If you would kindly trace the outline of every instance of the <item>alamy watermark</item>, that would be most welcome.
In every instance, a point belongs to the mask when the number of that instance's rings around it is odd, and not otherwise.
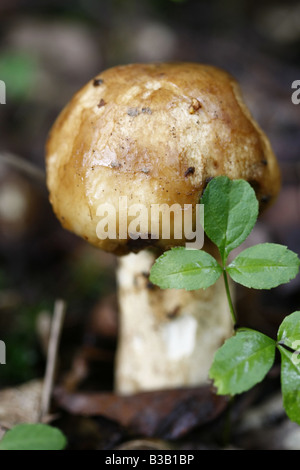
[[[0,104],[6,104],[6,85],[4,81],[2,80],[0,80]]]
[[[294,341],[291,346],[294,351],[292,355],[292,360],[293,364],[297,366],[298,365],[300,364],[300,341],[298,340],[296,341]]]
[[[292,82],[291,88],[296,90],[292,93],[291,97],[292,103],[296,105],[300,104],[300,80],[296,80]]]
[[[5,342],[0,340],[0,366],[2,363],[2,365],[6,364],[6,347]]]
[[[167,204],[151,204],[148,206],[139,203],[128,205],[127,196],[120,196],[118,203],[118,207],[111,203],[103,203],[98,206],[96,215],[101,218],[97,225],[96,230],[97,237],[102,240],[109,239],[113,240],[120,239],[145,240],[149,239],[156,240],[161,239],[168,240],[172,239],[177,240],[186,240],[185,244],[186,248],[197,249],[202,249],[204,242],[204,204],[196,204],[196,206],[189,204],[180,205],[178,202],[170,206]]]

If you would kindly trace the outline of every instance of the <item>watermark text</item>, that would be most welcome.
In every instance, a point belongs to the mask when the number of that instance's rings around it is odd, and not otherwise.
[[[4,342],[0,340],[0,364],[6,364],[6,346]]]
[[[0,80],[0,104],[6,104],[6,85],[4,81],[2,80]]]
[[[292,355],[292,361],[294,365],[298,366],[300,363],[300,342],[299,340],[292,342],[292,349],[296,350],[295,351]]]
[[[292,82],[291,88],[296,90],[292,93],[291,99],[293,104],[298,105],[300,102],[300,80],[296,80]]]
[[[197,204],[194,208],[192,204],[185,204],[181,205],[177,203],[170,206],[167,204],[151,204],[148,206],[139,203],[128,205],[127,196],[120,196],[118,203],[118,207],[110,203],[103,203],[98,206],[96,214],[100,219],[97,225],[96,230],[97,237],[102,240],[108,239],[115,240],[117,239],[124,240],[129,238],[133,240],[142,239],[148,239],[156,240],[161,239],[168,240],[172,239],[177,240],[185,240],[185,244],[186,248],[201,249],[204,243],[204,204]]]

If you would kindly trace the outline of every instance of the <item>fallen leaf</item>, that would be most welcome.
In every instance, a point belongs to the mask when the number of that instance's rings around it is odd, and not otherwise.
[[[43,384],[43,380],[34,380],[19,386],[4,389],[0,391],[0,425],[5,428],[10,428],[15,425],[21,423],[34,423],[38,421]]]
[[[209,386],[194,388],[187,388],[144,392],[127,396],[121,396],[111,393],[102,392],[98,393],[69,393],[62,387],[56,389],[54,395],[57,405],[63,409],[73,414],[88,416],[102,416],[117,422],[132,432],[139,435],[167,439],[178,439],[197,427],[212,421],[224,411],[228,402],[228,398],[223,396],[217,396]]]

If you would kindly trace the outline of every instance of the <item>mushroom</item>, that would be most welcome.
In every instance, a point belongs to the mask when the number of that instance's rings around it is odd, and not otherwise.
[[[176,237],[175,226],[171,227],[169,237],[162,237],[160,231],[163,219],[160,214],[158,228],[150,209],[155,205],[189,205],[192,209],[192,220],[195,228],[196,206],[209,180],[218,175],[226,175],[232,179],[245,179],[252,185],[263,209],[273,201],[279,191],[280,172],[268,139],[251,116],[242,99],[238,83],[226,72],[212,66],[190,63],[160,63],[156,64],[134,64],[114,67],[102,72],[79,91],[61,113],[52,127],[47,144],[47,183],[54,212],[65,228],[82,237],[94,246],[117,255],[119,262],[117,270],[120,327],[115,370],[115,390],[125,395],[139,391],[205,384],[208,379],[208,372],[215,352],[232,332],[233,327],[222,281],[203,291],[160,290],[149,282],[149,272],[157,256],[172,246],[186,244],[186,236]],[[206,239],[204,249],[212,253],[213,248]],[[135,223],[136,233],[130,232]],[[128,212],[133,206],[136,212]]]

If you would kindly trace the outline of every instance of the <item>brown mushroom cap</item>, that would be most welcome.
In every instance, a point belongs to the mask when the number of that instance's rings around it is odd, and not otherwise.
[[[212,66],[189,63],[161,63],[157,64],[137,64],[114,67],[103,72],[80,90],[60,114],[51,131],[47,145],[47,182],[54,211],[64,227],[74,232],[94,245],[117,254],[124,254],[150,245],[167,246],[184,244],[185,240],[151,240],[149,231],[149,239],[134,242],[130,237],[120,240],[101,240],[97,237],[96,228],[98,223],[97,208],[101,203],[111,203],[118,209],[120,196],[127,196],[128,204],[139,203],[150,209],[151,204],[197,204],[208,181],[218,175],[226,175],[233,179],[245,179],[254,187],[262,208],[270,204],[277,195],[280,185],[280,172],[268,139],[251,116],[241,97],[239,86],[229,74]]]

